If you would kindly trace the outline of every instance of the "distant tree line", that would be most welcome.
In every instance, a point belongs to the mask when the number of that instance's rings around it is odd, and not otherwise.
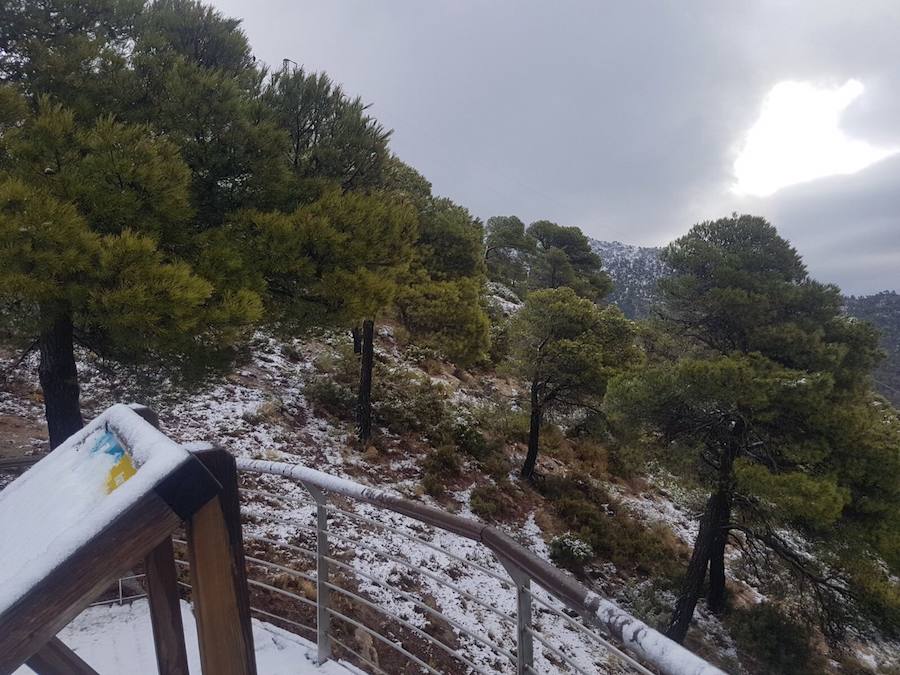
[[[845,298],[845,306],[848,314],[869,322],[877,328],[881,334],[880,345],[886,356],[876,368],[874,374],[876,388],[895,406],[900,406],[900,295],[895,291],[884,291],[866,296],[852,296]]]

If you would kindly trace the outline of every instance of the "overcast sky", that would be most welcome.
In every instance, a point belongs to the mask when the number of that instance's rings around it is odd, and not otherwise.
[[[764,215],[801,251],[814,277],[839,284],[848,294],[900,288],[900,153],[900,64],[900,2],[833,1],[673,2],[475,0],[213,0],[224,13],[242,18],[257,57],[276,67],[287,57],[312,70],[325,70],[349,91],[372,103],[373,114],[394,132],[391,149],[431,179],[436,193],[451,197],[481,218],[515,213],[527,223],[542,218],[580,227],[592,237],[645,245],[660,245],[685,232],[693,223],[738,211]],[[734,163],[744,152],[742,176]]]

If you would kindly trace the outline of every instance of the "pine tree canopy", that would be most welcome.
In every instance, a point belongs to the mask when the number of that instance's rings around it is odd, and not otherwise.
[[[484,306],[483,226],[466,209],[445,198],[424,198],[420,182],[418,196],[413,203],[419,203],[419,235],[411,268],[400,286],[397,304],[400,319],[413,336],[425,344],[431,346],[461,365],[470,365],[483,359],[488,349],[490,324]]]
[[[511,353],[513,368],[522,378],[540,385],[542,402],[576,406],[591,402],[598,403],[605,393],[609,378],[639,360],[639,352],[633,343],[637,328],[613,306],[600,307],[588,299],[579,297],[572,288],[562,287],[531,292],[523,308],[514,317],[511,329]]]
[[[533,265],[530,283],[533,288],[553,288],[564,286],[572,287],[579,295],[595,300],[600,300],[608,293],[612,286],[609,276],[601,270],[602,264],[599,256],[592,251],[588,239],[578,227],[565,227],[545,220],[532,223],[526,231],[528,236],[537,242],[537,258]]]
[[[839,288],[811,280],[799,255],[765,220],[749,216],[735,216],[713,222],[702,223],[664,250],[663,257],[674,273],[660,282],[665,302],[665,317],[670,324],[718,353],[741,352],[758,352],[790,368],[829,371],[844,384],[865,380],[878,359],[877,336],[869,324],[852,320],[840,314],[841,298]]]
[[[887,533],[900,516],[900,429],[896,413],[871,391],[869,373],[878,359],[877,335],[870,325],[842,315],[839,289],[811,280],[797,252],[762,218],[738,215],[698,225],[663,251],[673,275],[660,283],[663,299],[661,326],[682,348],[674,359],[656,359],[639,373],[618,378],[610,387],[607,406],[614,417],[631,421],[646,432],[656,434],[666,447],[694,453],[698,474],[711,490],[683,590],[670,627],[670,635],[682,640],[709,564],[709,607],[719,612],[724,605],[724,549],[735,533],[772,550],[831,592],[841,592],[839,586],[830,586],[782,537],[782,527],[800,528],[813,541],[862,555],[869,545],[895,566],[900,559],[900,536]]]
[[[591,248],[589,240],[578,227],[565,227],[546,220],[536,221],[526,228],[515,215],[488,218],[485,242],[485,258],[491,279],[507,284],[522,296],[535,289],[566,287],[574,289],[580,296],[599,301],[613,288],[610,278],[602,269],[602,260]]]
[[[530,424],[528,450],[520,475],[531,480],[534,476],[539,452],[540,432],[544,415],[556,409],[588,408],[598,413],[610,379],[617,373],[635,364],[640,359],[640,353],[634,343],[637,328],[614,306],[600,307],[590,300],[579,296],[569,287],[533,291],[529,294],[523,308],[513,317],[510,329],[510,367],[513,372],[530,383]]]
[[[427,208],[432,198],[432,185],[425,177],[414,168],[404,162],[396,155],[392,155],[386,162],[382,182],[382,188],[386,191],[392,193],[410,201],[421,214]]]
[[[15,330],[22,338],[33,337],[62,315],[74,323],[77,338],[96,350],[136,359],[153,351],[178,351],[192,348],[195,338],[204,334],[204,339],[234,337],[225,327],[257,319],[261,303],[250,293],[217,296],[210,282],[196,274],[184,253],[192,248],[184,226],[191,217],[188,186],[190,174],[173,144],[144,126],[120,124],[110,117],[99,118],[91,127],[78,126],[71,112],[40,98],[36,113],[28,114],[28,106],[5,87],[2,97],[4,121],[19,116],[2,134],[0,246],[0,297]]]
[[[244,211],[234,215],[221,235],[210,238],[204,269],[216,270],[218,260],[234,261],[225,273],[260,291],[267,300],[271,321],[300,330],[320,323],[353,327],[363,319],[374,318],[393,305],[402,278],[408,273],[418,229],[413,207],[386,194],[348,192],[332,189],[316,201],[289,213]]]
[[[324,73],[306,73],[302,67],[274,72],[261,97],[272,110],[277,124],[289,135],[289,144],[286,148],[286,160],[300,179],[333,180],[346,189],[359,189],[380,186],[383,181],[384,168],[389,156],[388,143],[391,132],[386,130],[373,118],[366,113],[367,107],[360,98],[350,98]]]

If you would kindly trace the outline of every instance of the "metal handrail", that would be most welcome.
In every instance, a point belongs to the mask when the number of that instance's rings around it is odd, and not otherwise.
[[[261,614],[316,632],[320,663],[330,658],[332,642],[377,670],[381,669],[336,639],[328,629],[329,617],[335,617],[360,629],[430,672],[438,672],[413,653],[367,626],[329,606],[328,593],[330,589],[344,594],[348,591],[328,582],[327,513],[331,511],[362,520],[401,535],[479,569],[517,591],[517,673],[534,673],[532,637],[557,656],[561,655],[532,625],[531,599],[535,599],[592,640],[604,645],[642,672],[648,671],[602,637],[567,616],[530,591],[530,583],[535,582],[552,597],[580,616],[587,623],[605,632],[629,652],[666,675],[725,675],[722,671],[659,633],[609,601],[602,598],[535,555],[496,528],[301,465],[237,458],[237,468],[243,472],[275,475],[299,481],[312,497],[318,514],[315,528],[289,521],[294,527],[317,534],[317,552],[302,549],[304,553],[314,554],[317,560],[317,602],[256,580],[248,580],[249,585],[287,597],[317,609],[316,629],[253,607]],[[338,495],[396,513],[436,528],[479,543],[494,554],[512,578],[512,583],[482,566],[454,555],[427,541],[386,524],[327,504],[325,493]],[[403,560],[336,532],[331,534],[398,562]],[[142,596],[124,596],[120,589],[119,597],[102,603],[130,601]],[[455,589],[479,604],[499,613],[461,589]],[[40,458],[29,457],[20,462],[23,468]],[[375,609],[382,609],[360,596],[352,595]],[[299,549],[281,542],[268,541],[273,544]],[[190,585],[179,580],[178,585],[190,590]],[[453,655],[464,662],[469,661],[459,653]],[[582,668],[565,658],[577,671]],[[187,561],[176,560],[177,564],[187,566]],[[421,573],[437,578],[429,572],[419,569]],[[251,563],[264,562],[254,558]]]
[[[327,505],[323,493],[339,495],[397,513],[434,527],[480,543],[494,554],[512,576],[518,594],[517,669],[521,674],[533,670],[530,581],[535,582],[589,623],[611,635],[623,648],[667,675],[724,675],[722,671],[629,614],[610,601],[602,598],[534,554],[494,527],[408,500],[391,493],[330,475],[302,465],[238,458],[237,465],[240,471],[281,476],[299,481],[316,501],[319,512],[319,540],[327,542]],[[327,590],[327,560],[320,559],[319,584]],[[323,649],[320,644],[320,660],[323,652],[330,653],[327,631],[319,628],[319,637],[327,642]],[[363,626],[326,606],[327,613]],[[414,657],[415,661],[424,666],[420,659]]]
[[[461,557],[415,535],[365,516],[328,505],[327,510],[332,513],[338,513],[344,515],[407,538],[442,554],[461,563],[474,568],[486,575],[493,578],[506,588],[512,588],[511,582],[487,567]]]
[[[640,672],[645,673],[650,672],[639,663],[608,641],[582,624],[579,623],[537,595],[530,592],[530,597],[544,607],[541,611],[545,611],[563,620],[576,631],[602,646],[606,649],[614,653],[633,667]]]

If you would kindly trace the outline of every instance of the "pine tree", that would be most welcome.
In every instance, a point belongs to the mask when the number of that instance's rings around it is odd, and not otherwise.
[[[407,277],[418,232],[415,210],[408,204],[381,193],[343,192],[334,187],[312,204],[299,207],[292,213],[243,211],[234,216],[223,233],[208,240],[207,257],[235,262],[226,274],[259,291],[267,300],[269,321],[276,326],[294,333],[314,325],[350,328],[362,325],[361,364],[357,421],[361,442],[367,442],[371,435],[371,390],[374,355],[375,321],[393,308],[402,279]]]
[[[20,341],[33,341],[41,353],[39,370],[52,446],[56,446],[82,425],[74,347],[77,342],[103,354],[134,359],[194,349],[233,337],[230,329],[259,317],[260,304],[253,292],[218,293],[209,281],[197,275],[180,252],[191,246],[182,228],[192,215],[188,195],[189,172],[174,145],[145,127],[125,125],[105,117],[86,127],[77,124],[73,113],[41,97],[34,113],[13,90],[4,86],[0,101],[4,127],[0,136],[0,315],[7,333]]]
[[[708,574],[708,608],[717,613],[725,608],[725,550],[736,535],[776,553],[829,592],[840,592],[842,586],[816,571],[779,533],[782,526],[800,527],[809,537],[842,528],[881,533],[884,514],[900,507],[900,458],[897,451],[897,427],[886,431],[877,419],[867,375],[878,358],[877,337],[869,325],[842,316],[839,289],[811,280],[798,254],[765,219],[737,215],[697,225],[662,253],[673,274],[662,282],[664,328],[682,342],[677,359],[659,359],[637,376],[623,377],[612,384],[608,400],[611,411],[658,435],[667,448],[675,443],[696,453],[699,476],[711,488],[689,565],[667,635],[682,641]]]
[[[531,288],[555,288],[563,286],[571,287],[581,296],[597,301],[604,297],[613,287],[609,277],[602,269],[602,262],[599,256],[592,251],[589,240],[578,227],[563,227],[549,221],[542,220],[531,224],[525,233],[536,242],[537,253],[532,261],[529,282]]]
[[[130,50],[145,2],[141,0],[84,0],[76,3],[66,0],[18,0],[0,3],[0,81],[16,86],[19,91],[34,99],[43,94],[72,111],[78,120],[90,122],[100,116],[121,111],[133,103],[137,89],[128,64]]]
[[[432,346],[460,365],[468,366],[484,358],[489,345],[489,321],[484,306],[483,230],[480,222],[465,209],[444,198],[429,198],[419,203],[419,235],[410,272],[400,285],[397,303],[400,319],[411,334],[424,344]]]
[[[611,377],[638,360],[639,352],[634,343],[636,327],[613,306],[599,307],[588,299],[578,297],[572,288],[563,287],[530,292],[523,308],[514,317],[510,333],[513,372],[530,382],[530,425],[528,451],[521,473],[524,478],[533,479],[539,450],[540,430],[545,414],[557,408],[599,408]]]
[[[344,190],[372,188],[382,184],[383,174],[388,157],[388,142],[391,132],[366,113],[367,107],[359,97],[349,98],[340,86],[334,84],[326,73],[308,73],[301,67],[285,68],[271,76],[263,94],[264,102],[273,110],[276,123],[288,134],[290,141],[286,149],[286,159],[296,175],[304,181],[318,183],[324,180],[339,183]]]
[[[491,279],[508,285],[522,297],[534,289],[570,287],[581,296],[596,301],[601,300],[612,288],[611,280],[603,270],[601,258],[591,249],[589,240],[578,227],[564,227],[545,220],[537,221],[525,228],[521,220],[514,216],[488,218],[484,252],[488,273]]]
[[[537,241],[526,235],[524,223],[517,216],[496,216],[488,219],[486,224],[485,245],[485,261],[489,278],[506,285],[523,297],[527,291],[529,260],[536,254]]]
[[[298,188],[284,157],[289,141],[287,133],[279,127],[277,116],[262,98],[266,70],[257,67],[239,21],[222,16],[219,12],[194,0],[159,0],[148,5],[136,25],[130,59],[138,97],[118,114],[124,120],[149,124],[176,143],[191,172],[191,195],[195,213],[193,229],[219,226],[230,212],[242,208],[269,209],[290,209],[297,204]]]

